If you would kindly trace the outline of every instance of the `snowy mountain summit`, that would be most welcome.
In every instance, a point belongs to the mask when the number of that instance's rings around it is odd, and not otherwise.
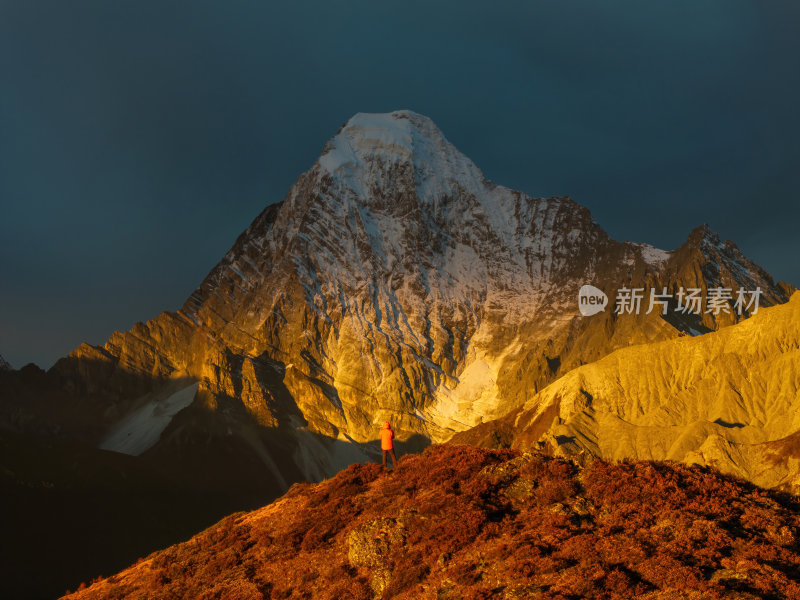
[[[317,164],[335,179],[352,186],[351,191],[367,202],[374,198],[375,188],[369,188],[379,173],[398,166],[412,168],[416,192],[421,199],[431,201],[443,196],[452,196],[463,188],[477,194],[482,192],[488,183],[476,165],[453,146],[429,118],[410,111],[398,111],[387,114],[358,113],[350,119],[325,147]]]

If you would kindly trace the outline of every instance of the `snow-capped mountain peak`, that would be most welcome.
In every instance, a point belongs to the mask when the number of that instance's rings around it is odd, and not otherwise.
[[[283,202],[265,208],[177,313],[166,314],[125,334],[115,334],[103,349],[86,347],[72,358],[91,364],[117,359],[126,369],[164,378],[179,374],[199,383],[198,395],[213,408],[235,403],[261,426],[280,430],[295,450],[295,463],[310,479],[333,471],[354,456],[319,451],[319,439],[348,443],[374,440],[375,424],[390,419],[400,435],[437,441],[522,405],[535,391],[573,367],[595,360],[621,346],[677,337],[688,330],[708,331],[737,321],[736,314],[667,320],[659,311],[640,315],[613,315],[611,310],[582,320],[576,303],[581,286],[591,283],[604,289],[614,307],[614,291],[624,286],[654,289],[719,286],[764,290],[763,305],[785,302],[788,297],[761,269],[730,249],[691,241],[668,253],[645,244],[612,241],[582,206],[565,197],[535,198],[487,181],[477,166],[450,143],[430,119],[407,110],[384,114],[357,113],[325,146],[322,155],[296,182]],[[72,373],[73,364],[65,361],[57,370]]]
[[[376,192],[383,191],[386,183],[397,183],[401,192],[414,190],[421,201],[431,203],[443,197],[457,197],[465,193],[476,196],[485,196],[486,191],[494,187],[486,180],[478,167],[448,141],[431,119],[408,110],[386,113],[359,113],[353,116],[326,145],[318,163],[321,178],[329,179],[338,193],[348,190],[364,202],[375,201]]]

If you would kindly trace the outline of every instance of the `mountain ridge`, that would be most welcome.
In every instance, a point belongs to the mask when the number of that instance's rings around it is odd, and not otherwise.
[[[744,322],[695,338],[687,337],[617,350],[593,363],[572,370],[494,424],[488,423],[474,431],[454,435],[454,441],[493,445],[497,443],[523,449],[547,445],[558,455],[584,452],[616,460],[628,458],[667,459],[713,466],[767,487],[778,486],[797,492],[800,488],[800,455],[792,449],[800,423],[800,292],[795,292],[787,304],[761,310]]]

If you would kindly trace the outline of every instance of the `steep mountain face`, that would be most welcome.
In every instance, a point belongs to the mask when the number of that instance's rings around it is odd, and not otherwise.
[[[402,460],[394,473],[382,473],[379,465],[353,465],[333,479],[317,485],[298,485],[278,501],[254,512],[234,514],[184,543],[154,553],[129,568],[66,597],[77,600],[169,598],[264,600],[272,598],[359,599],[544,599],[582,598],[598,600],[704,598],[743,600],[797,598],[800,593],[797,577],[800,561],[797,538],[800,521],[796,497],[762,490],[707,469],[641,461],[614,465],[599,460],[583,467],[569,461],[540,455],[444,445]]]
[[[376,424],[390,419],[402,440],[417,448],[507,413],[571,368],[600,358],[616,348],[718,329],[745,317],[733,313],[698,317],[612,314],[616,290],[624,286],[674,291],[681,287],[762,289],[761,306],[786,302],[789,289],[775,284],[768,274],[704,226],[693,231],[684,245],[672,252],[610,239],[584,208],[567,198],[536,199],[487,181],[472,162],[452,146],[430,120],[407,110],[386,114],[357,114],[342,127],[312,168],[301,176],[282,203],[268,206],[180,309],[115,335],[102,347],[82,346],[52,369],[72,398],[81,400],[81,435],[111,450],[163,453],[165,460],[189,446],[199,449],[234,435],[263,464],[279,489],[296,477],[319,478],[369,454],[360,444],[376,439]],[[576,297],[582,284],[595,284],[611,297],[608,311],[587,319],[577,314]],[[160,435],[140,435],[132,430],[138,422],[157,429]],[[154,424],[153,414],[178,413]],[[133,435],[138,444],[114,444]],[[181,389],[198,384],[196,394]]]
[[[2,355],[0,355],[0,371],[9,371],[13,370],[12,366],[4,359]]]
[[[787,304],[769,308],[736,325],[695,338],[684,338],[621,349],[594,363],[579,367],[557,380],[504,418],[455,436],[455,440],[489,445],[509,445],[520,448],[545,447],[560,455],[584,452],[616,460],[627,458],[665,459],[712,466],[764,486],[780,486],[798,493],[800,485],[800,292],[796,292]]]

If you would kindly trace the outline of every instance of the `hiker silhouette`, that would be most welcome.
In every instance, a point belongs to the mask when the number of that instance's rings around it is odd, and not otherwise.
[[[379,434],[379,438],[381,442],[383,468],[386,468],[387,464],[387,454],[391,455],[392,461],[392,467],[394,470],[397,461],[393,446],[393,442],[394,434],[388,421],[385,421]]]

